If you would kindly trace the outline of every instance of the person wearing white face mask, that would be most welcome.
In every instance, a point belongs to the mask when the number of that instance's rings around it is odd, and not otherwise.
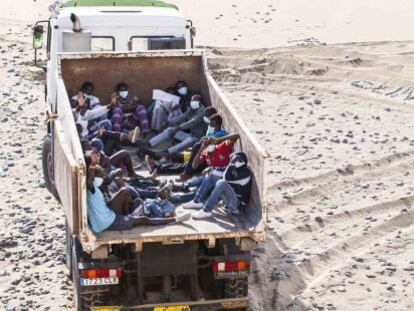
[[[185,81],[179,80],[178,82],[177,80],[175,87],[176,91],[176,95],[180,97],[180,102],[181,110],[184,112],[188,110],[190,105],[191,96],[189,88]]]
[[[202,97],[199,95],[192,95],[190,107],[185,113],[181,113],[180,109],[171,113],[168,118],[169,127],[159,134],[150,139],[149,142],[150,147],[154,147],[170,139],[179,141],[180,142],[167,149],[170,154],[179,152],[191,146],[201,138],[205,134],[207,126],[203,121],[204,111],[204,107],[202,101]]]
[[[186,97],[188,92],[188,88],[187,86],[183,86],[181,87],[176,91],[180,94],[178,95],[180,95],[184,97],[185,95]]]
[[[250,199],[252,180],[252,174],[250,169],[247,165],[248,160],[246,154],[243,152],[233,152],[230,157],[230,162],[225,171],[222,178],[215,185],[213,190],[208,198],[204,203],[201,210],[193,213],[192,216],[193,219],[205,219],[213,216],[212,211],[219,201],[223,201],[225,207],[228,214],[235,215],[240,215],[240,209],[244,210],[247,206]]]
[[[144,136],[148,135],[150,130],[148,116],[146,108],[141,104],[137,96],[133,96],[129,93],[128,86],[124,83],[119,83],[116,88],[116,92],[112,94],[111,98],[111,102],[116,104],[116,106],[113,110],[111,121],[112,121],[112,127],[114,131],[123,132],[132,130],[136,127],[139,127]]]

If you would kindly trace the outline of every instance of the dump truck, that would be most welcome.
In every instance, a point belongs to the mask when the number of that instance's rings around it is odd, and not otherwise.
[[[66,223],[66,259],[69,276],[73,282],[73,300],[75,310],[147,310],[162,311],[248,309],[248,279],[252,257],[251,253],[265,237],[265,191],[266,153],[250,132],[243,121],[209,72],[205,51],[194,49],[195,28],[174,5],[159,1],[131,0],[71,0],[52,4],[50,19],[36,23],[34,27],[33,43],[35,51],[35,63],[47,72],[45,91],[47,132],[43,142],[42,159],[44,177],[47,188],[60,203],[64,211]],[[242,150],[247,154],[254,177],[250,203],[240,216],[231,216],[217,212],[213,218],[163,226],[141,226],[125,231],[104,231],[98,234],[93,232],[88,222],[86,171],[85,161],[70,102],[71,95],[76,94],[84,81],[94,82],[96,94],[104,105],[118,82],[127,82],[131,93],[138,94],[143,103],[151,102],[153,89],[164,89],[179,80],[186,81],[190,89],[200,92],[206,104],[215,107],[223,118],[224,127],[230,132],[238,133],[240,138],[235,148]],[[42,65],[41,54],[48,58]]]

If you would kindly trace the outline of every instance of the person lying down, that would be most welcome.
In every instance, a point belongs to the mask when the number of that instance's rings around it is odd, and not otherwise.
[[[109,201],[105,201],[103,194],[99,188],[103,178],[96,177],[95,172],[98,159],[93,154],[84,156],[87,170],[87,204],[88,220],[93,232],[98,233],[107,230],[111,231],[128,230],[141,225],[153,226],[170,224],[183,222],[190,219],[191,215],[187,213],[180,216],[176,216],[172,205],[165,201],[158,201],[160,204],[155,201],[149,201],[147,205],[140,199],[131,202],[131,197],[128,190],[122,189],[115,194]]]

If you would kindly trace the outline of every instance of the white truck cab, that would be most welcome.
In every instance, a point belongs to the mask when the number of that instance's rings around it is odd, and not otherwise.
[[[126,52],[152,50],[189,49],[193,48],[193,39],[195,35],[195,29],[192,24],[191,20],[187,20],[180,12],[176,6],[162,1],[134,0],[68,0],[54,2],[49,8],[51,14],[49,19],[37,22],[34,31],[33,43],[35,50],[35,63],[38,64],[37,57],[37,50],[43,48],[44,28],[47,28],[47,38],[46,42],[47,56],[47,66],[42,68],[47,72],[47,85],[46,89],[47,111],[52,114],[55,110],[56,98],[56,79],[54,78],[57,74],[57,54],[68,52]]]

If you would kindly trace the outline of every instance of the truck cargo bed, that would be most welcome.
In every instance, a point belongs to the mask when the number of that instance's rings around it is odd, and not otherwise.
[[[254,229],[253,223],[249,223],[249,217],[244,215],[236,216],[230,216],[226,214],[224,210],[221,208],[214,211],[214,218],[203,220],[195,220],[191,219],[181,224],[175,224],[160,226],[139,226],[130,230],[122,231],[105,231],[96,235],[99,240],[110,240],[122,238],[123,240],[128,239],[150,241],[159,241],[170,240],[174,238],[195,239],[201,239],[214,236],[218,237],[229,236],[248,236],[250,231]],[[181,206],[177,208],[177,213],[183,213],[184,210]]]
[[[56,121],[60,139],[56,144],[59,157],[58,163],[59,167],[57,182],[57,188],[67,215],[73,232],[80,233],[82,246],[87,251],[93,251],[106,244],[134,243],[138,246],[148,242],[181,243],[186,240],[206,240],[213,244],[217,238],[249,237],[256,241],[262,241],[264,237],[265,218],[266,209],[264,205],[265,189],[264,177],[266,170],[265,163],[266,153],[249,131],[208,71],[204,51],[191,50],[185,51],[169,50],[123,53],[89,53],[63,54],[59,55],[60,62],[59,71],[63,79],[58,80],[59,91],[59,117]],[[205,220],[189,220],[184,223],[162,226],[141,226],[125,231],[110,231],[94,234],[90,229],[87,218],[86,191],[86,174],[83,157],[70,108],[69,94],[75,94],[84,81],[92,81],[96,86],[96,94],[100,99],[109,98],[114,86],[122,80],[130,85],[132,94],[139,94],[143,103],[151,102],[153,89],[165,89],[179,80],[186,80],[191,90],[195,90],[202,95],[205,105],[215,107],[223,118],[223,124],[228,132],[239,134],[240,138],[235,148],[246,152],[253,175],[252,191],[250,202],[243,216],[229,216],[221,209],[216,210],[213,218]],[[183,208],[179,206],[176,210],[178,214],[183,213]]]

